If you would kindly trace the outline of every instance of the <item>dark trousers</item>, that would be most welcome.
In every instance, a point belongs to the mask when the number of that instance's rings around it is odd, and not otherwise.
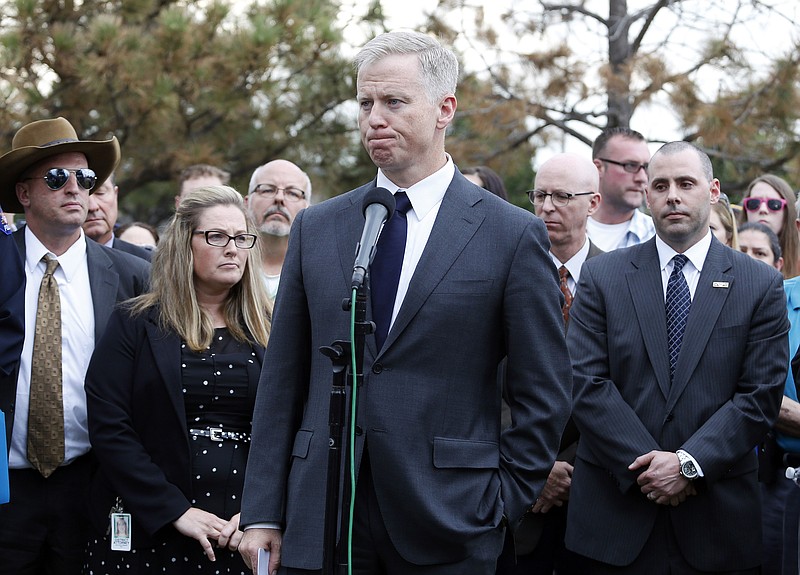
[[[518,550],[515,545],[513,536],[507,531],[503,551],[498,561],[496,575],[586,575],[588,571],[588,559],[566,549],[564,540],[566,531],[567,509],[567,504],[561,507],[554,507],[548,513],[538,515],[535,519],[542,524],[541,531],[535,548],[527,553],[515,555]]]
[[[431,565],[416,565],[405,560],[398,552],[389,538],[375,493],[367,451],[365,449],[357,482],[354,514],[352,564],[353,575],[494,575],[497,558],[501,550],[505,530],[500,528],[487,534],[475,542],[473,554],[465,560],[454,563]],[[319,572],[288,569],[282,569],[280,573],[286,575],[308,575]]]
[[[11,502],[0,506],[0,575],[78,575],[81,571],[88,538],[88,520],[86,516],[86,500],[91,469],[91,455],[86,455],[65,466],[60,467],[46,480],[34,469],[9,470]]]
[[[687,563],[678,546],[668,514],[665,509],[658,514],[655,525],[651,534],[640,554],[630,565],[619,567],[595,561],[591,561],[588,572],[592,575],[712,575],[708,572],[699,571]],[[713,575],[760,575],[760,567],[755,568],[734,571],[714,572]]]
[[[800,487],[784,477],[779,476],[772,483],[760,483],[762,502],[763,552],[762,575],[798,575],[798,530],[800,526]]]

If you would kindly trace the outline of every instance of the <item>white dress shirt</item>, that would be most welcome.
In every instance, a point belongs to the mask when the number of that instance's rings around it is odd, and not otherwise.
[[[550,253],[551,258],[555,264],[557,271],[562,265],[566,267],[569,273],[567,280],[568,287],[571,293],[575,296],[581,269],[588,255],[590,244],[589,239],[587,235],[584,245],[566,262],[562,262],[554,255]]]
[[[59,264],[54,273],[59,290],[61,306],[62,341],[62,374],[65,441],[65,465],[90,450],[84,380],[95,342],[94,337],[95,322],[89,279],[85,237],[82,230],[80,237],[65,253],[58,257]],[[27,458],[27,434],[31,365],[39,289],[47,266],[41,260],[49,251],[34,235],[29,226],[25,228],[26,259],[25,268],[27,282],[25,292],[25,339],[21,358],[16,395],[16,406],[9,457],[9,468],[31,468]]]
[[[377,186],[386,188],[394,193],[401,189],[405,191],[413,208],[407,213],[407,238],[404,256],[390,328],[393,323],[401,306],[418,263],[429,238],[445,193],[454,176],[455,167],[450,156],[446,155],[447,159],[446,164],[436,172],[408,188],[401,188],[395,184],[379,169],[377,177]]]
[[[693,301],[703,266],[711,244],[712,237],[710,228],[706,235],[683,253],[689,260],[683,267],[682,271],[689,287],[691,300]],[[656,246],[658,252],[665,306],[668,281],[674,267],[673,257],[679,253],[664,242],[660,237],[656,236]],[[703,471],[698,461],[688,452],[683,451],[693,462],[698,471],[699,476],[703,477]]]

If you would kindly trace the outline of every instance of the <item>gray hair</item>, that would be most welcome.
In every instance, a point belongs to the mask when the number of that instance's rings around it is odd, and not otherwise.
[[[396,31],[382,34],[369,41],[354,58],[354,65],[357,73],[367,66],[389,55],[399,55],[416,54],[420,65],[422,79],[429,102],[435,105],[448,94],[455,94],[459,71],[459,63],[454,53],[440,44],[437,40],[428,35],[412,31]]]

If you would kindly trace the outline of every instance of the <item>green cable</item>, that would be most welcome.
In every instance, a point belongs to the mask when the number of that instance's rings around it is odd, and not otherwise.
[[[352,575],[352,542],[354,515],[354,506],[356,487],[355,464],[355,423],[356,417],[357,379],[355,333],[355,318],[356,308],[357,288],[354,287],[352,292],[351,309],[351,352],[352,374],[351,411],[350,439],[349,443],[350,459],[350,480],[351,486],[349,508],[348,537],[348,546],[347,550],[348,562],[348,575]]]

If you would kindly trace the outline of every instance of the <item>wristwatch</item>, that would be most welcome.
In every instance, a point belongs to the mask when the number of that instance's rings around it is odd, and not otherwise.
[[[694,462],[686,452],[682,450],[678,450],[676,454],[679,460],[680,470],[680,474],[687,479],[691,481],[700,477]]]

